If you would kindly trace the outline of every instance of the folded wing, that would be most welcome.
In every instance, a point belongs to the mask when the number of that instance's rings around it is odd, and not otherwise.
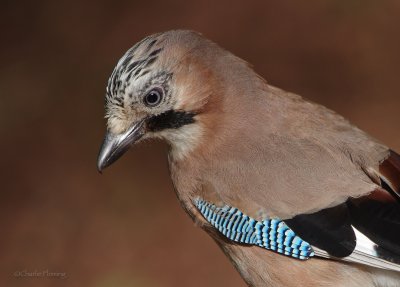
[[[350,198],[344,203],[335,207],[322,210],[315,213],[298,215],[291,219],[285,220],[286,224],[304,240],[308,241],[312,245],[317,256],[331,258],[363,264],[385,269],[400,271],[400,188],[400,156],[391,150],[389,157],[380,166],[379,175],[381,187],[367,195],[359,198]]]
[[[380,166],[379,175],[380,187],[364,197],[350,198],[345,202],[339,205],[321,210],[312,214],[301,214],[289,219],[283,220],[276,218],[270,218],[260,221],[255,220],[234,207],[228,206],[219,207],[201,199],[196,199],[194,203],[204,218],[224,236],[236,243],[255,245],[279,253],[299,259],[308,259],[315,256],[356,263],[389,270],[400,271],[400,156],[391,150],[389,157]]]

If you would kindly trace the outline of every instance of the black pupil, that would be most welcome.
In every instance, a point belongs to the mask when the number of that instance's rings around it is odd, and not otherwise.
[[[157,103],[158,103],[158,102],[160,98],[160,94],[156,91],[152,91],[147,95],[146,100],[148,104],[153,105]]]

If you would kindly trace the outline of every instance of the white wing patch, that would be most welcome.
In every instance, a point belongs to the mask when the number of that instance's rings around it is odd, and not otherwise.
[[[326,258],[337,260],[347,261],[348,262],[361,264],[377,268],[395,271],[400,271],[400,261],[389,261],[385,256],[385,251],[383,250],[353,226],[352,227],[355,233],[357,242],[356,247],[352,254],[350,256],[342,258],[338,258],[330,256],[327,252],[313,246],[314,251],[316,256]]]

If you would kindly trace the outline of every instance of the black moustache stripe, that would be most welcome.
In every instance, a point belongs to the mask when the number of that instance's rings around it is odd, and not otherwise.
[[[147,121],[147,130],[154,132],[159,131],[167,129],[176,129],[188,124],[194,123],[195,121],[194,117],[196,113],[181,111],[170,110],[161,114],[150,117]]]

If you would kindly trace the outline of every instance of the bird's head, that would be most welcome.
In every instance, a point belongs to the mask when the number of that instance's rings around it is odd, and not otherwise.
[[[197,146],[201,139],[203,131],[202,124],[198,119],[205,110],[210,98],[210,87],[213,78],[210,70],[204,63],[196,51],[200,49],[203,55],[207,55],[207,47],[214,44],[206,40],[201,35],[190,31],[170,31],[147,37],[128,50],[118,62],[108,81],[105,104],[107,124],[107,132],[98,157],[98,170],[102,170],[116,160],[135,143],[146,138],[161,138],[167,140],[172,147],[172,151],[175,157],[183,157]]]

